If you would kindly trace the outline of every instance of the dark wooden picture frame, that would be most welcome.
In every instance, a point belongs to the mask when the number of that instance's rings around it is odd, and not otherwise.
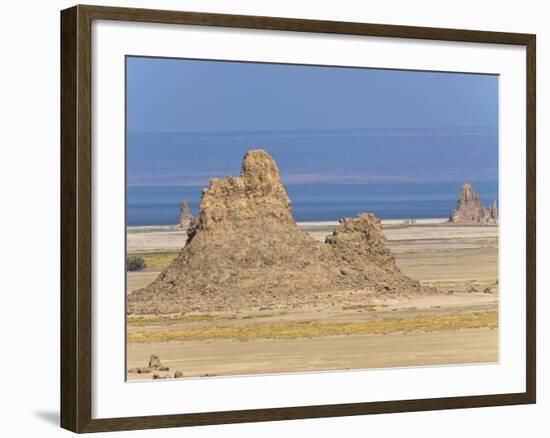
[[[536,399],[536,222],[536,169],[535,142],[536,80],[535,75],[536,35],[526,34],[342,22],[266,17],[89,6],[79,6],[61,11],[61,427],[76,432],[89,432],[296,419],[462,408],[535,403]],[[500,44],[524,46],[526,50],[526,145],[527,149],[526,272],[526,392],[517,393],[374,402],[186,414],[92,419],[92,301],[91,275],[92,219],[91,211],[92,171],[91,140],[91,25],[93,20],[108,20],[305,32]]]

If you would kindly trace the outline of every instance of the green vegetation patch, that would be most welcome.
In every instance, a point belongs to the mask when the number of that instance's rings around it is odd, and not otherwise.
[[[216,316],[209,314],[193,314],[189,315],[167,316],[144,317],[140,316],[127,317],[127,325],[130,327],[143,327],[147,326],[170,325],[179,323],[198,322],[212,321],[218,318]]]
[[[145,264],[148,269],[164,269],[169,266],[169,265],[178,254],[178,252],[168,251],[164,252],[155,252],[133,253],[127,253],[127,259],[134,258],[139,258],[143,259]]]
[[[476,312],[470,313],[435,316],[421,315],[409,318],[393,318],[371,321],[357,322],[324,323],[312,321],[286,322],[267,324],[256,324],[243,326],[199,327],[194,328],[151,331],[139,331],[128,333],[127,343],[143,343],[221,339],[231,339],[243,341],[259,339],[285,339],[308,338],[327,336],[337,336],[396,333],[450,331],[474,328],[489,328],[493,329],[498,327],[498,312]]]
[[[378,307],[379,308],[386,308],[390,306],[387,304],[356,304],[354,305],[347,305],[342,307],[342,310],[357,310],[376,311]]]
[[[147,265],[144,258],[143,257],[135,256],[128,256],[126,260],[126,267],[127,271],[140,271],[146,268],[148,266]]]
[[[271,317],[285,314],[285,312],[281,312],[279,313],[260,313],[241,316],[235,315],[223,315],[201,314],[176,315],[166,316],[155,316],[151,317],[141,316],[131,316],[127,317],[127,327],[139,327],[162,326],[186,323],[199,322],[204,322],[230,320],[245,320]]]

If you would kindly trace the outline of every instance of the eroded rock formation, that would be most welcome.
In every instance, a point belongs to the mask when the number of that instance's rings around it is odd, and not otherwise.
[[[485,207],[481,204],[481,200],[478,194],[475,193],[471,184],[467,183],[462,186],[456,208],[451,213],[449,221],[458,224],[474,224],[493,225],[498,224],[498,213],[495,199],[491,206]]]
[[[240,176],[211,180],[209,186],[203,190],[198,214],[190,223],[187,243],[173,262],[151,285],[128,295],[128,309],[130,313],[175,313],[199,311],[291,308],[324,305],[340,305],[352,302],[364,303],[372,298],[434,292],[401,273],[389,249],[379,221],[372,215],[364,213],[353,219],[342,219],[339,225],[324,243],[317,241],[297,226],[291,214],[291,203],[280,180],[277,166],[269,154],[262,150],[253,150],[246,153],[243,160]]]
[[[128,373],[132,373],[145,374],[150,373],[154,371],[169,371],[169,367],[164,366],[161,362],[159,358],[156,354],[151,354],[150,357],[149,362],[147,367],[142,367],[132,368],[128,370]]]
[[[187,201],[183,198],[180,203],[180,208],[178,225],[177,226],[181,228],[187,229],[192,219],[192,217]]]

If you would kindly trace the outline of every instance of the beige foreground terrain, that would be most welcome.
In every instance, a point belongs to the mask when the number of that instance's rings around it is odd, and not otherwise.
[[[450,225],[442,220],[382,221],[383,231],[400,270],[410,278],[437,289],[439,293],[387,299],[381,297],[363,304],[350,300],[348,304],[335,296],[336,307],[314,302],[309,306],[297,308],[259,308],[255,310],[235,311],[192,312],[184,314],[128,315],[127,368],[142,371],[128,373],[128,380],[174,377],[175,371],[186,377],[368,368],[498,362],[498,226]],[[147,267],[144,271],[127,273],[127,294],[150,284],[171,262],[185,244],[186,232],[180,228],[166,227],[133,227],[127,231],[128,254],[144,257]],[[297,223],[299,227],[321,242],[339,224],[330,222],[316,223]],[[164,371],[147,368],[150,354],[159,355]]]

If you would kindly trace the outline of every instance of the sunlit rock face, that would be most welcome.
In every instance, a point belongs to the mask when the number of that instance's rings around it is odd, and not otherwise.
[[[381,297],[435,292],[402,274],[396,265],[378,219],[371,214],[361,213],[355,219],[344,218],[323,244],[296,226],[291,210],[291,203],[281,182],[277,165],[267,152],[258,149],[249,151],[244,155],[240,176],[212,180],[202,193],[198,215],[190,221],[187,243],[168,268],[149,286],[134,292],[128,296],[128,313],[181,313],[197,311],[234,311],[260,309],[280,309],[362,303]]]
[[[471,184],[467,183],[462,186],[456,208],[451,213],[449,221],[458,224],[473,224],[494,225],[498,224],[498,215],[496,199],[490,207],[484,207],[481,203],[479,195],[475,193]]]

